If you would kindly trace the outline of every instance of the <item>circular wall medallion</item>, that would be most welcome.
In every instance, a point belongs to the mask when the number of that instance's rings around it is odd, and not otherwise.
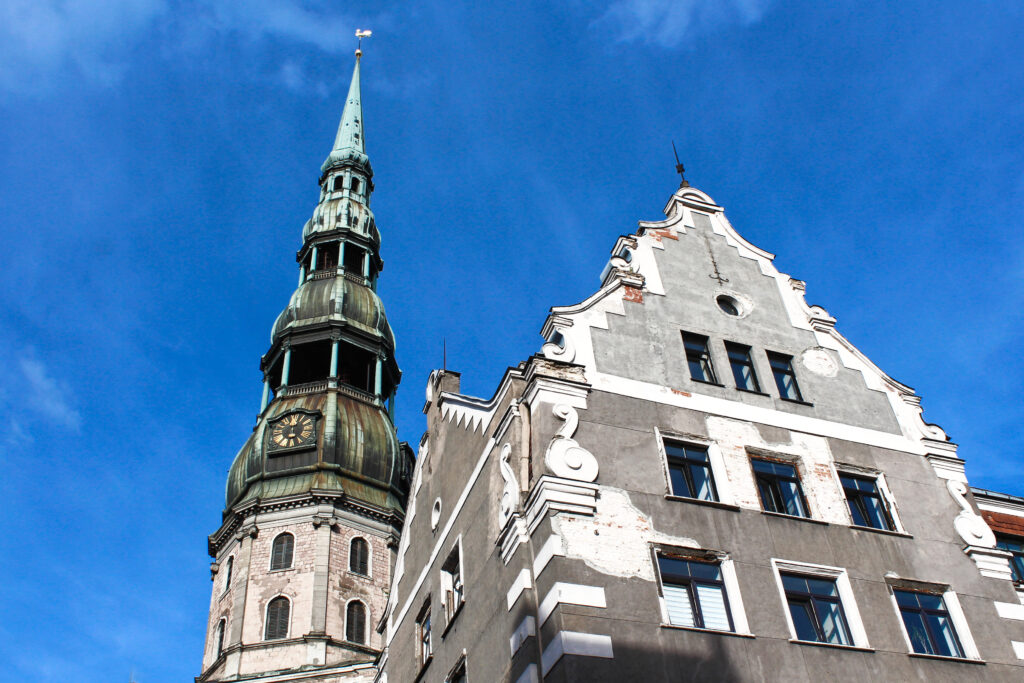
[[[821,376],[830,377],[835,377],[838,371],[838,367],[831,355],[826,349],[820,347],[816,347],[805,350],[802,354],[801,359],[804,367],[813,373]]]

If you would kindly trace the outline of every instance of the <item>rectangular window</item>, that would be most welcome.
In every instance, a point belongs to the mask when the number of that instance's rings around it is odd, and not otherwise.
[[[422,667],[431,659],[432,655],[431,620],[430,603],[429,598],[421,610],[419,616],[416,621],[416,625],[418,658],[419,663]]]
[[[464,602],[464,590],[461,565],[461,544],[457,543],[442,566],[441,573],[441,586],[444,597],[444,606],[446,622],[450,622]]]
[[[836,583],[836,579],[831,578],[782,573],[780,576],[797,640],[827,643],[839,645],[851,645],[852,641]]]
[[[900,611],[908,638],[915,653],[954,657],[964,657],[963,651],[942,596],[938,594],[893,589],[893,593]]]
[[[729,360],[737,389],[754,392],[761,392],[754,368],[750,352],[750,347],[729,342],[725,342]]]
[[[1019,583],[1024,583],[1024,538],[1004,536],[999,535],[997,538],[997,547],[1012,553],[1012,558],[1010,559],[1013,581]]]
[[[752,465],[763,510],[799,517],[809,517],[799,478],[795,466],[785,463],[754,459]]]
[[[672,495],[710,501],[718,501],[706,446],[703,447],[665,441],[664,445],[667,457]]]
[[[840,473],[840,478],[854,525],[893,531],[895,527],[886,502],[880,494],[876,480],[869,478]]]
[[[792,362],[793,357],[768,351],[767,355],[779,393],[780,397],[787,400],[799,401],[803,400],[794,372]]]
[[[734,631],[730,613],[721,568],[717,564],[659,555],[658,563],[662,584],[663,596],[666,604],[669,620],[672,625],[726,631]]]
[[[716,384],[717,382],[708,348],[708,337],[682,332],[684,348],[691,378],[697,381]]]

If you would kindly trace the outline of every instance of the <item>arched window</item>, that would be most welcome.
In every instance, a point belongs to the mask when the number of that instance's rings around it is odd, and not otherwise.
[[[228,558],[225,564],[225,572],[224,577],[223,590],[226,591],[230,588],[231,578],[232,578],[233,560],[233,556]]]
[[[334,178],[333,185],[333,191],[342,191],[344,188],[344,177],[340,175]]]
[[[265,640],[270,640],[283,639],[287,637],[288,633],[290,610],[290,604],[287,598],[281,596],[271,600],[268,606],[265,630]]]
[[[221,619],[218,623],[216,631],[216,644],[215,657],[218,658],[223,654],[223,645],[226,623],[226,619]]]
[[[364,605],[358,601],[353,601],[348,604],[346,612],[346,639],[350,642],[361,644],[365,644],[366,640],[365,632],[366,620],[366,610]]]
[[[353,538],[350,544],[350,571],[358,574],[365,575],[369,575],[369,548],[367,542],[362,538]]]
[[[275,538],[273,542],[271,557],[271,570],[286,569],[292,566],[294,543],[294,538],[292,534],[288,533],[282,533]]]

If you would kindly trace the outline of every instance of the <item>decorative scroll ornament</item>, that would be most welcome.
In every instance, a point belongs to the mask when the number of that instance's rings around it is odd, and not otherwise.
[[[505,527],[517,507],[518,497],[518,485],[510,462],[512,447],[507,442],[502,449],[499,462],[500,471],[504,484],[500,499],[499,514],[500,527]]]
[[[575,348],[566,333],[567,328],[563,327],[556,327],[555,332],[554,339],[561,339],[562,343],[560,346],[555,340],[547,342],[543,345],[541,351],[546,359],[567,362],[573,362],[575,355]]]
[[[559,477],[581,481],[592,482],[596,480],[599,467],[595,457],[571,438],[578,426],[578,414],[574,408],[565,404],[556,404],[553,409],[553,415],[566,422],[550,442],[545,455],[545,462],[549,470]]]
[[[965,543],[972,546],[995,547],[996,541],[994,534],[983,518],[976,514],[970,506],[966,499],[967,487],[963,482],[952,480],[947,480],[947,488],[950,494],[962,510],[957,516],[953,523],[955,529]]]

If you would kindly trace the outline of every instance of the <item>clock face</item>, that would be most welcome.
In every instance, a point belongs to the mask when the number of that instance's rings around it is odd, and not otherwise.
[[[271,434],[272,443],[279,448],[291,448],[304,445],[312,441],[314,437],[314,420],[312,416],[299,413],[295,413],[285,417],[274,424]]]

